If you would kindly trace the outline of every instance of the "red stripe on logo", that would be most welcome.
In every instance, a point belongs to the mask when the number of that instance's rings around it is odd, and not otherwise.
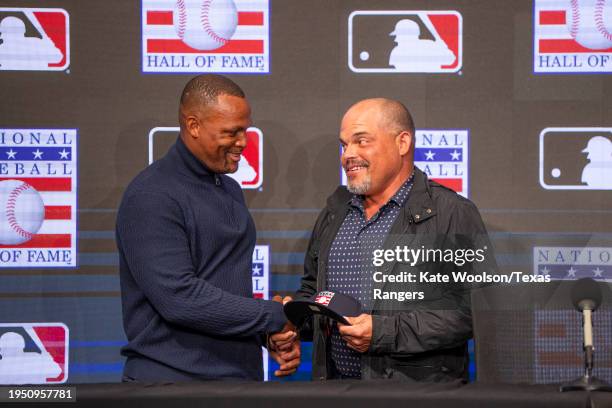
[[[550,40],[539,40],[539,52],[542,53],[595,53],[593,52],[601,53],[612,52],[612,47],[604,50],[594,50],[586,48],[582,46],[573,40],[556,40],[552,39]]]
[[[72,215],[71,206],[45,206],[45,213],[44,220],[70,220]]]
[[[173,11],[147,11],[146,24],[151,25],[173,25]]]
[[[173,25],[173,11],[147,11],[146,20],[146,25]],[[238,25],[245,26],[262,26],[264,23],[264,12],[238,12]]]
[[[62,371],[58,377],[54,378],[47,378],[47,381],[52,382],[59,382],[64,379],[66,372],[65,361],[66,349],[68,341],[66,337],[66,332],[64,328],[60,326],[47,326],[49,327],[39,326],[34,328],[34,330],[44,346],[46,350],[41,350],[49,353],[54,361],[59,365]]]
[[[462,192],[463,190],[463,180],[459,178],[446,178],[440,179],[436,178],[432,178],[432,180],[437,182],[442,185],[451,189],[456,192]]]
[[[540,25],[561,25],[566,24],[566,11],[540,11],[539,15]]]
[[[214,50],[198,50],[190,47],[180,40],[150,39],[147,42],[147,52],[152,53],[188,53],[211,54],[227,53],[262,54],[263,52],[264,44],[262,40],[230,40],[223,46]]]
[[[428,16],[441,38],[446,44],[456,58],[453,64],[441,66],[444,69],[454,69],[459,63],[459,36],[462,35],[459,31],[459,18],[455,15],[442,15],[444,14],[437,15],[433,14]]]
[[[264,24],[264,16],[263,12],[238,12],[238,25],[251,26],[260,26]]]
[[[28,241],[24,243],[17,245],[0,245],[0,248],[71,248],[71,234],[36,234]]]
[[[72,191],[72,186],[70,178],[32,178],[10,177],[1,177],[0,181],[7,180],[19,180],[25,182],[31,186],[38,191],[56,191],[58,192],[63,191],[68,192]]]
[[[63,67],[66,63],[67,45],[66,36],[67,26],[66,17],[62,12],[36,11],[34,15],[56,47],[60,50],[63,55],[63,57],[61,61],[57,63],[49,63],[48,67]]]

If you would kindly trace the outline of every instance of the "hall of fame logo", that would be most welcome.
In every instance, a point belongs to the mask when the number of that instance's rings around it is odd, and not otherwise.
[[[612,190],[612,128],[580,127],[554,128],[545,128],[540,134],[539,163],[539,180],[542,187],[549,190]]]
[[[534,7],[534,73],[605,73],[612,72],[612,0],[535,0]]]
[[[535,275],[548,275],[554,280],[573,280],[587,277],[598,280],[612,281],[612,247],[533,247],[534,270],[533,271]]]
[[[328,306],[335,294],[334,292],[328,291],[321,291],[323,292],[319,292],[315,298],[314,302],[324,306]]]
[[[469,193],[469,131],[465,129],[416,129],[415,134],[415,145],[414,164],[427,175],[429,179],[433,180],[467,198]],[[347,186],[346,174],[340,164],[341,184]],[[340,155],[342,155],[342,147],[340,147]]]
[[[253,298],[260,299],[269,300],[270,286],[269,272],[270,262],[270,250],[268,245],[256,245],[252,257],[252,276]],[[267,348],[262,347],[263,360],[264,378],[267,382],[269,378],[269,358]]]
[[[77,211],[77,129],[0,129],[0,268],[29,267],[76,267],[77,247],[76,215]]]
[[[65,70],[70,65],[69,31],[69,15],[65,10],[54,8],[9,8],[1,7],[0,12],[0,70],[53,71]]]
[[[237,172],[225,174],[237,181],[243,189],[257,189],[261,187],[263,182],[263,133],[259,128],[253,127],[247,128],[247,145],[242,153]],[[149,132],[148,139],[148,147],[149,165],[157,159],[163,156],[170,146],[175,143],[180,130],[180,127],[155,127]]]
[[[195,73],[205,72],[228,73],[269,73],[269,7],[268,0],[142,0],[142,72]]]
[[[269,245],[256,245],[252,257],[252,275],[253,297],[268,300],[269,298]]]
[[[4,385],[39,384],[57,384],[64,383],[68,380],[69,352],[69,328],[62,323],[0,323],[0,384]]]
[[[361,73],[451,73],[458,72],[462,67],[462,15],[455,11],[426,11],[386,10],[370,11],[354,11],[348,17],[348,65],[351,71]]]

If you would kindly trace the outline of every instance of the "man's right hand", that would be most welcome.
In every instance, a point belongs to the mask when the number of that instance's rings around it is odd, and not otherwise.
[[[280,332],[270,335],[268,341],[268,346],[270,354],[279,365],[279,370],[276,370],[274,374],[278,377],[291,375],[296,371],[300,363],[301,352],[301,348],[296,327],[288,321]],[[285,304],[293,299],[288,296],[281,298],[281,296],[275,295],[272,300],[283,304]]]
[[[299,342],[298,337],[297,331],[295,327],[291,322],[287,322],[281,331],[277,333],[273,334],[269,336],[269,342],[268,346],[274,351],[281,352],[289,351],[292,349],[292,345],[295,340]],[[272,300],[283,304],[283,305],[292,300],[291,296],[286,296],[285,298],[281,298],[281,296],[275,295]]]

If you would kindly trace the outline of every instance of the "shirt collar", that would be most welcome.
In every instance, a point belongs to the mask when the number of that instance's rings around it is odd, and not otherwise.
[[[403,206],[407,199],[410,191],[412,187],[414,179],[414,170],[406,181],[396,192],[389,200],[389,201],[382,206],[381,209],[387,207],[391,202],[400,207]],[[362,195],[353,194],[348,204],[352,207],[354,207],[364,212],[364,196]]]

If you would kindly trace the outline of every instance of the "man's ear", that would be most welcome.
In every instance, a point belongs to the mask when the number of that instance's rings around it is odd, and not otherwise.
[[[194,115],[188,114],[187,115],[186,113],[184,123],[185,121],[185,126],[186,130],[190,137],[197,139],[199,136],[199,132],[200,122],[198,117]]]
[[[402,131],[397,137],[397,142],[399,150],[400,155],[403,156],[409,153],[412,145],[413,143],[413,137],[410,132],[406,131]]]

